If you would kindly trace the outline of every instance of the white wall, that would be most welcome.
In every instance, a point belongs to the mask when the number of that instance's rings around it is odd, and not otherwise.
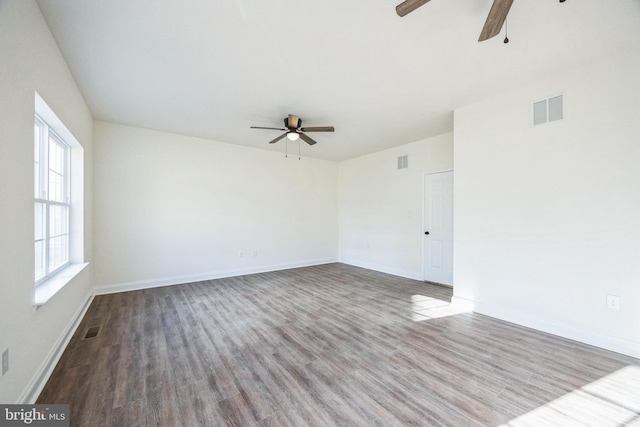
[[[337,192],[337,163],[292,155],[232,145],[213,141],[100,122],[95,123],[94,225],[96,229],[94,279],[99,292],[167,284],[334,261],[338,257]]]
[[[562,73],[553,78],[455,110],[455,208],[454,277],[456,298],[474,301],[476,311],[640,357],[640,159],[640,50],[634,50]],[[554,95],[566,90],[567,115],[565,120],[533,128],[529,123],[529,106],[532,101]],[[622,303],[619,312],[605,307],[607,294],[619,295]]]
[[[340,261],[346,263],[415,279],[423,279],[422,253],[423,231],[423,177],[425,173],[453,169],[453,135],[449,133],[346,161],[340,163],[339,196],[340,211],[339,215]],[[397,170],[397,157],[408,154],[409,169]]]
[[[0,1],[0,273],[0,349],[9,348],[10,368],[6,376],[0,378],[0,403],[11,403],[35,397],[24,395],[38,379],[50,354],[64,337],[76,313],[82,308],[90,293],[90,266],[36,312],[32,307],[34,283],[33,132],[35,90],[44,99],[84,148],[85,158],[85,227],[84,234],[85,261],[91,260],[91,189],[92,118],[36,4],[30,0]]]

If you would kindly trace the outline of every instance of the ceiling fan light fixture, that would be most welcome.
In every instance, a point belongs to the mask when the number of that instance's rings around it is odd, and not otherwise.
[[[298,132],[293,131],[286,133],[287,138],[291,141],[295,141],[299,139],[300,136]]]

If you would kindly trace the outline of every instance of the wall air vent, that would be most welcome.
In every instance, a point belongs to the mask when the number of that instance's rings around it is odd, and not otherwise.
[[[564,93],[550,98],[534,102],[532,105],[532,122],[533,126],[537,126],[543,124],[564,119],[565,111]]]
[[[408,168],[408,155],[404,155],[397,158],[397,168],[398,170]]]

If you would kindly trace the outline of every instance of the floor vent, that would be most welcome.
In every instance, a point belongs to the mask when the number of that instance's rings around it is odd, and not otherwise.
[[[96,337],[98,335],[100,328],[99,326],[89,327],[83,339],[84,340]]]

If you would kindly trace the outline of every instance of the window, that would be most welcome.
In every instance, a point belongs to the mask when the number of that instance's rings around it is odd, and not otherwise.
[[[70,247],[69,222],[71,206],[70,201],[70,147],[53,130],[46,122],[36,115],[34,126],[34,186],[35,208],[35,283],[37,284],[50,277],[69,264],[70,257],[69,252]]]
[[[34,149],[34,255],[34,306],[38,307],[46,303],[61,289],[83,271],[88,264],[85,260],[84,251],[84,151],[83,147],[41,97],[35,92]]]

